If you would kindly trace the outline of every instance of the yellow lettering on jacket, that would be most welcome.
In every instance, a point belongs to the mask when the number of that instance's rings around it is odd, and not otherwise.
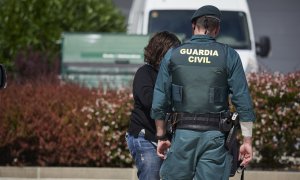
[[[184,55],[188,55],[188,62],[191,63],[200,63],[209,64],[212,62],[209,59],[209,57],[214,56],[219,56],[219,54],[217,50],[205,49],[198,49],[186,48],[182,48],[184,49],[180,49],[180,54]]]
[[[189,56],[188,59],[189,62],[192,63],[204,63],[209,64],[212,62],[210,61],[209,61],[208,57],[203,57],[193,56]]]
[[[201,49],[188,49],[182,48],[184,49],[180,49],[180,54],[181,54],[185,55],[183,54],[191,55],[196,56],[194,55],[201,56],[219,56],[219,54],[217,50]]]

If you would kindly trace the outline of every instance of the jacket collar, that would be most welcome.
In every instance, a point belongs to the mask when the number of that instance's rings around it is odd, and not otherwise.
[[[211,42],[216,41],[215,38],[212,37],[208,35],[193,35],[190,40],[191,41],[196,41],[207,42]]]

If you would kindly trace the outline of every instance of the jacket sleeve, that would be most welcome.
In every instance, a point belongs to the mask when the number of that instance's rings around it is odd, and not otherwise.
[[[139,101],[142,106],[147,110],[149,111],[150,110],[152,105],[153,91],[153,80],[150,73],[150,72],[144,67],[148,65],[144,65],[139,69],[138,70],[135,75],[133,85],[133,92],[135,100],[135,101]]]
[[[170,92],[171,86],[171,80],[170,82],[171,77],[169,71],[169,65],[170,61],[171,53],[172,50],[169,50],[164,57],[161,63],[160,67],[156,81],[154,89],[152,106],[151,113],[151,118],[157,120],[164,120],[165,118],[165,114],[170,110],[171,106],[171,96]]]
[[[253,108],[252,101],[249,90],[244,70],[242,64],[241,60],[237,52],[231,48],[229,48],[228,51],[227,63],[228,71],[228,78],[229,90],[232,95],[231,100],[236,109],[239,114],[240,118],[240,121],[248,122],[250,121],[251,122],[255,121],[255,114]]]

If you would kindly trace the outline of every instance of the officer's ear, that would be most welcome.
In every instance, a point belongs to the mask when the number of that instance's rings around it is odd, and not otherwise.
[[[192,24],[192,35],[194,35],[195,30],[196,26],[194,22]]]
[[[215,34],[212,34],[216,37],[217,37],[220,31],[220,24],[219,27],[218,25],[216,29],[215,27],[215,30],[212,32]]]

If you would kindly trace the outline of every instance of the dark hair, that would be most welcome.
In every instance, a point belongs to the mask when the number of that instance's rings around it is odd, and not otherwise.
[[[181,43],[177,36],[167,31],[162,31],[162,32],[155,33],[149,41],[147,46],[144,49],[144,61],[148,63],[156,68],[160,63],[162,59],[165,54],[171,47],[175,47],[179,45]]]
[[[220,20],[213,17],[205,16],[203,16],[199,18],[196,21],[196,25],[201,28],[208,30],[210,32],[211,32],[217,28],[220,24]]]

